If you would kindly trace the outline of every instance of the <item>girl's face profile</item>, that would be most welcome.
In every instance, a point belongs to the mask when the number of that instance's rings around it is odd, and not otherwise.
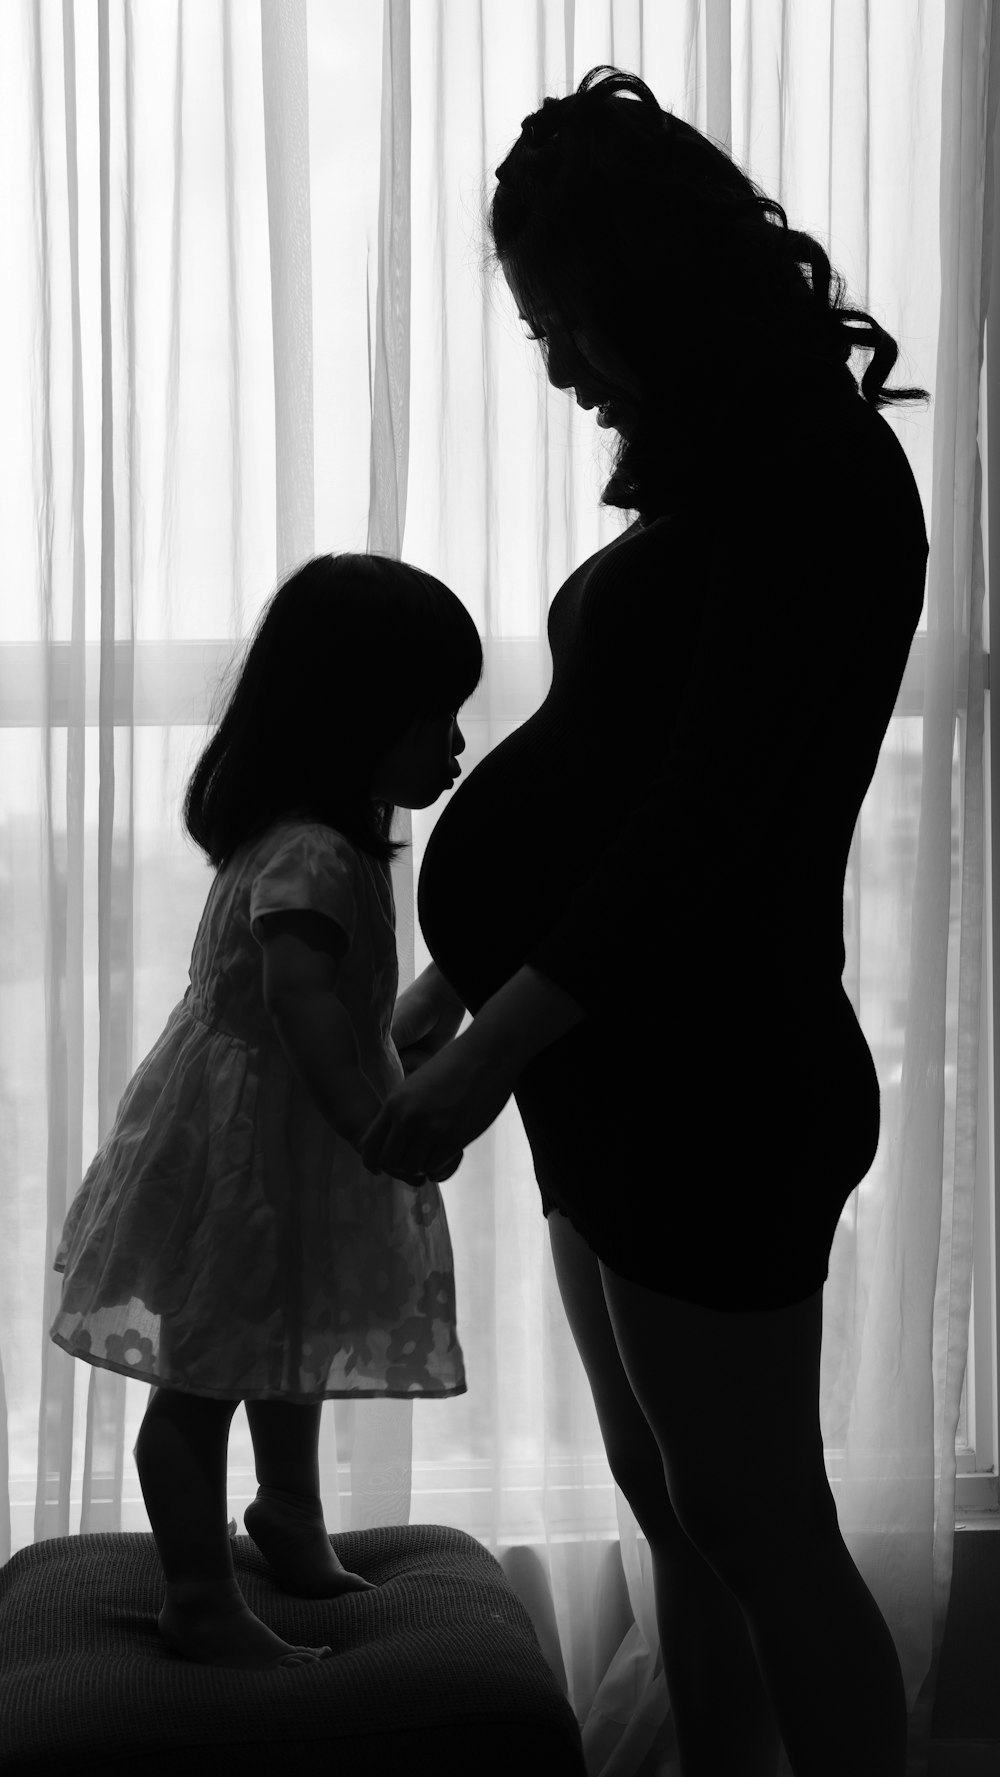
[[[409,808],[425,808],[435,802],[444,790],[451,788],[460,771],[457,757],[465,750],[466,742],[457,721],[457,712],[449,712],[441,716],[416,718],[377,764],[373,773],[371,793],[374,799]]]

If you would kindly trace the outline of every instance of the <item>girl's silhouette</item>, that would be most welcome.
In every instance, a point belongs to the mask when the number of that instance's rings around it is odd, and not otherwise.
[[[264,608],[216,732],[199,759],[185,795],[185,826],[216,869],[192,950],[189,987],[134,1077],[70,1207],[54,1264],[65,1278],[51,1338],[73,1356],[155,1384],[134,1453],[168,1587],[159,1627],[176,1651],[209,1664],[253,1666],[307,1661],[323,1650],[292,1649],[247,1609],[235,1579],[225,1513],[227,1432],[238,1401],[246,1402],[260,1487],[245,1524],[285,1588],[319,1597],[368,1585],[339,1566],[322,1521],[317,1452],[322,1401],[333,1398],[440,1398],[465,1392],[449,1234],[437,1182],[458,1167],[457,1152],[422,1176],[366,1170],[357,1141],[404,1072],[389,1030],[398,986],[389,831],[395,804],[425,808],[453,783],[464,741],[455,718],[483,672],[479,632],[459,600],[431,575],[384,557],[345,554],[312,559],[290,576]],[[454,1037],[465,1008],[445,995],[440,1027]]]

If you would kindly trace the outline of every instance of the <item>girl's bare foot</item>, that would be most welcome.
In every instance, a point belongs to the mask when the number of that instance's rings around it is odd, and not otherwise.
[[[377,1589],[359,1575],[345,1569],[334,1552],[326,1530],[321,1501],[307,1496],[261,1485],[254,1501],[245,1508],[244,1521],[248,1533],[273,1570],[278,1586],[295,1595],[314,1598],[331,1597],[347,1592]]]
[[[331,1647],[314,1648],[291,1645],[267,1627],[248,1607],[235,1580],[215,1582],[183,1581],[168,1586],[166,1600],[157,1620],[162,1636],[174,1652],[186,1658],[209,1665],[236,1668],[292,1667],[311,1664],[332,1654]]]

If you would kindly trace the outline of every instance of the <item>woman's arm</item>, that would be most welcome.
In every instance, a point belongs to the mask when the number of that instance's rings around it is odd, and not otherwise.
[[[470,1027],[392,1092],[365,1137],[360,1151],[365,1165],[372,1170],[383,1168],[393,1172],[404,1155],[410,1168],[422,1168],[451,1156],[485,1131],[500,1114],[515,1087],[521,1067],[587,1015],[574,999],[548,978],[526,964],[483,1005]]]
[[[520,1068],[584,1019],[587,1014],[573,997],[531,966],[525,964],[483,1005],[469,1029],[460,1040],[471,1050],[506,1060],[513,1059]]]

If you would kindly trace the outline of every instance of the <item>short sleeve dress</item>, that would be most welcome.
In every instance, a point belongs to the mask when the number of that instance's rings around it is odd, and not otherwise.
[[[64,1274],[61,1304],[49,1336],[72,1356],[153,1383],[216,1399],[280,1399],[305,1403],[348,1396],[445,1397],[466,1392],[464,1361],[457,1335],[453,1255],[440,1190],[430,1183],[419,1189],[365,1168],[357,1152],[328,1125],[282,1048],[263,1000],[262,953],[254,925],[265,912],[317,910],[341,925],[349,940],[337,990],[354,1024],[363,1072],[383,1100],[405,1076],[389,1030],[398,985],[394,905],[389,871],[327,825],[290,817],[241,847],[214,878],[194,943],[188,988],[121,1099],[114,1127],[97,1152],[69,1209],[53,1267]]]

